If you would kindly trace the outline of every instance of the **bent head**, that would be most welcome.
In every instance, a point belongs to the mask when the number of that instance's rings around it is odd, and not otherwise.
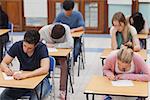
[[[71,16],[73,8],[74,8],[74,1],[72,0],[65,0],[63,3],[63,8],[65,12],[66,17],[67,16]]]
[[[26,32],[24,36],[23,47],[23,51],[26,53],[30,53],[34,52],[34,50],[40,39],[40,35],[38,31],[34,30],[30,30]]]
[[[133,57],[133,50],[129,48],[123,48],[119,50],[117,54],[117,62],[119,70],[126,72],[126,71],[130,70],[131,66],[131,64]]]
[[[112,20],[112,25],[118,30],[116,31],[122,32],[127,24],[126,18],[125,17],[123,13],[122,12],[118,12],[114,14]]]

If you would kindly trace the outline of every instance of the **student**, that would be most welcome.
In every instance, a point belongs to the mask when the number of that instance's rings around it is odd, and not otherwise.
[[[127,21],[123,13],[122,12],[118,12],[114,14],[112,20],[112,25],[113,25],[110,30],[110,34],[112,35],[111,42],[111,48],[115,50],[116,49],[122,48],[120,47],[126,45],[131,45],[133,46],[133,50],[136,51],[140,51],[140,45],[139,41],[137,37],[137,32],[135,28],[127,23]]]
[[[83,18],[82,14],[78,11],[73,11],[74,5],[74,1],[72,0],[64,0],[63,5],[64,12],[59,13],[55,20],[55,22],[60,22],[64,24],[67,24],[70,28],[72,33],[73,32],[80,31],[84,31],[85,24]],[[81,39],[77,38],[75,38],[74,43],[75,44],[74,49],[75,47],[74,52],[74,60],[76,63],[77,59],[77,58],[80,52],[81,46]]]
[[[149,33],[149,29],[147,21],[144,19],[142,13],[138,12],[135,13],[131,16],[129,18],[129,23],[133,26],[134,26],[137,31],[138,35],[140,33],[148,34]]]
[[[2,10],[1,3],[0,4],[0,29],[8,29],[8,21],[9,23],[8,18],[8,17],[6,13]],[[2,61],[3,55],[3,48],[4,44],[7,44],[5,43],[9,41],[9,37],[8,33],[5,34],[0,36],[0,63]]]
[[[40,36],[39,32],[34,30],[29,30],[31,31],[27,31],[24,36],[24,40],[14,43],[12,47],[10,49],[7,54],[2,61],[0,67],[2,72],[6,73],[6,74],[14,77],[14,79],[19,80],[32,77],[37,76],[48,73],[49,69],[49,57],[47,47],[41,42],[39,42],[40,38]],[[19,98],[27,93],[31,93],[31,100],[33,100],[37,99],[35,92],[34,92],[29,89],[10,88],[9,88],[6,88],[2,93],[0,97],[0,100],[15,100]],[[20,63],[20,70],[26,71],[30,71],[32,72],[24,73],[13,73],[15,72],[8,67],[8,66],[12,61],[15,57],[17,57]],[[42,98],[47,97],[50,92],[50,87],[48,78],[45,78],[43,81],[43,93]],[[36,87],[36,91],[40,94],[41,88],[41,84],[40,84]]]
[[[111,53],[106,59],[106,61],[103,67],[103,72],[106,77],[108,77],[108,79],[113,80],[126,80],[143,81],[150,81],[150,71],[147,64],[146,63],[142,57],[131,49],[132,48],[123,47],[125,48],[122,48],[116,52]]]
[[[144,19],[142,13],[138,12],[135,13],[131,16],[129,18],[129,23],[133,26],[134,26],[137,31],[138,34],[149,34],[149,29],[147,21]],[[146,46],[143,40],[140,40],[140,43],[142,48],[146,48]]]
[[[59,23],[55,23],[53,24],[47,25],[43,27],[39,30],[39,32],[41,36],[41,40],[45,43],[46,43],[47,47],[53,48],[51,47],[58,48],[73,48],[73,38],[72,38],[69,26],[68,26],[64,24]],[[60,85],[60,98],[65,99],[66,88],[67,72],[67,62],[65,58],[58,58],[59,63],[60,61],[61,69]]]

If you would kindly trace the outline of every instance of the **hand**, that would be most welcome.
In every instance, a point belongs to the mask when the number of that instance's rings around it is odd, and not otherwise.
[[[49,48],[52,48],[56,45],[52,44],[47,44],[48,49]]]
[[[122,80],[122,74],[117,74],[119,75],[116,75],[115,79],[118,80]]]
[[[11,76],[15,73],[10,69],[8,68],[3,71],[9,76]]]
[[[17,80],[20,80],[26,78],[25,74],[19,71],[20,72],[16,72],[13,74],[13,78]]]
[[[124,43],[125,46],[132,47],[132,42],[128,41],[127,43]]]
[[[70,30],[72,34],[74,32],[76,31],[73,29]]]
[[[108,79],[112,81],[113,80],[115,80],[115,76],[113,75],[109,76],[107,76]]]

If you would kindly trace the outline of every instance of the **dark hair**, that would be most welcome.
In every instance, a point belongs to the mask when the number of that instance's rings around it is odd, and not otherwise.
[[[114,14],[112,20],[112,24],[113,26],[113,21],[117,21],[116,20],[120,23],[121,22],[125,24],[126,26],[127,24],[127,22],[125,17],[123,13],[122,12],[118,12]]]
[[[74,7],[74,1],[72,0],[65,0],[63,3],[63,9],[67,11],[68,10],[72,10]]]
[[[40,35],[38,31],[34,30],[30,30],[26,32],[24,36],[24,41],[30,44],[34,44],[35,45],[39,42],[40,38]]]
[[[129,22],[132,26],[134,26],[137,31],[138,34],[144,27],[145,21],[143,18],[142,14],[139,12],[134,13],[131,17],[130,15]],[[131,20],[133,20],[133,24],[132,21]]]
[[[58,39],[62,37],[62,35],[63,37],[65,33],[65,29],[64,26],[60,24],[58,24],[54,25],[54,27],[52,28],[51,37],[54,39]]]

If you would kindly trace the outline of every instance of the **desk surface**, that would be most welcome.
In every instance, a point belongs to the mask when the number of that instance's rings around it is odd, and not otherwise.
[[[135,96],[144,97],[148,97],[148,82],[141,82],[133,81],[134,85],[135,86],[125,87],[120,87],[112,86],[111,81],[106,78],[107,77],[99,76],[93,76],[87,85],[84,92],[86,94],[91,94],[104,95],[111,94],[109,95],[126,96]]]
[[[108,48],[104,49],[104,50],[101,55],[100,58],[105,59],[113,50],[111,48]],[[147,51],[144,49],[143,49],[138,52],[137,53],[141,55],[145,61],[146,59],[147,61]]]
[[[49,52],[50,57],[51,56],[58,57],[67,57],[70,53],[72,49],[63,49],[57,48],[58,51],[56,52]]]
[[[47,75],[47,74],[39,76],[34,77],[21,80],[4,80],[2,74],[2,72],[0,72],[0,87],[6,87],[4,88],[8,87],[19,88],[34,89]]]
[[[0,36],[10,31],[10,29],[0,29]]]
[[[86,32],[82,31],[79,31],[77,32],[70,33],[72,34],[72,37],[80,37]]]
[[[142,34],[137,34],[137,37],[140,39],[147,39],[148,38],[148,34],[140,33]]]

